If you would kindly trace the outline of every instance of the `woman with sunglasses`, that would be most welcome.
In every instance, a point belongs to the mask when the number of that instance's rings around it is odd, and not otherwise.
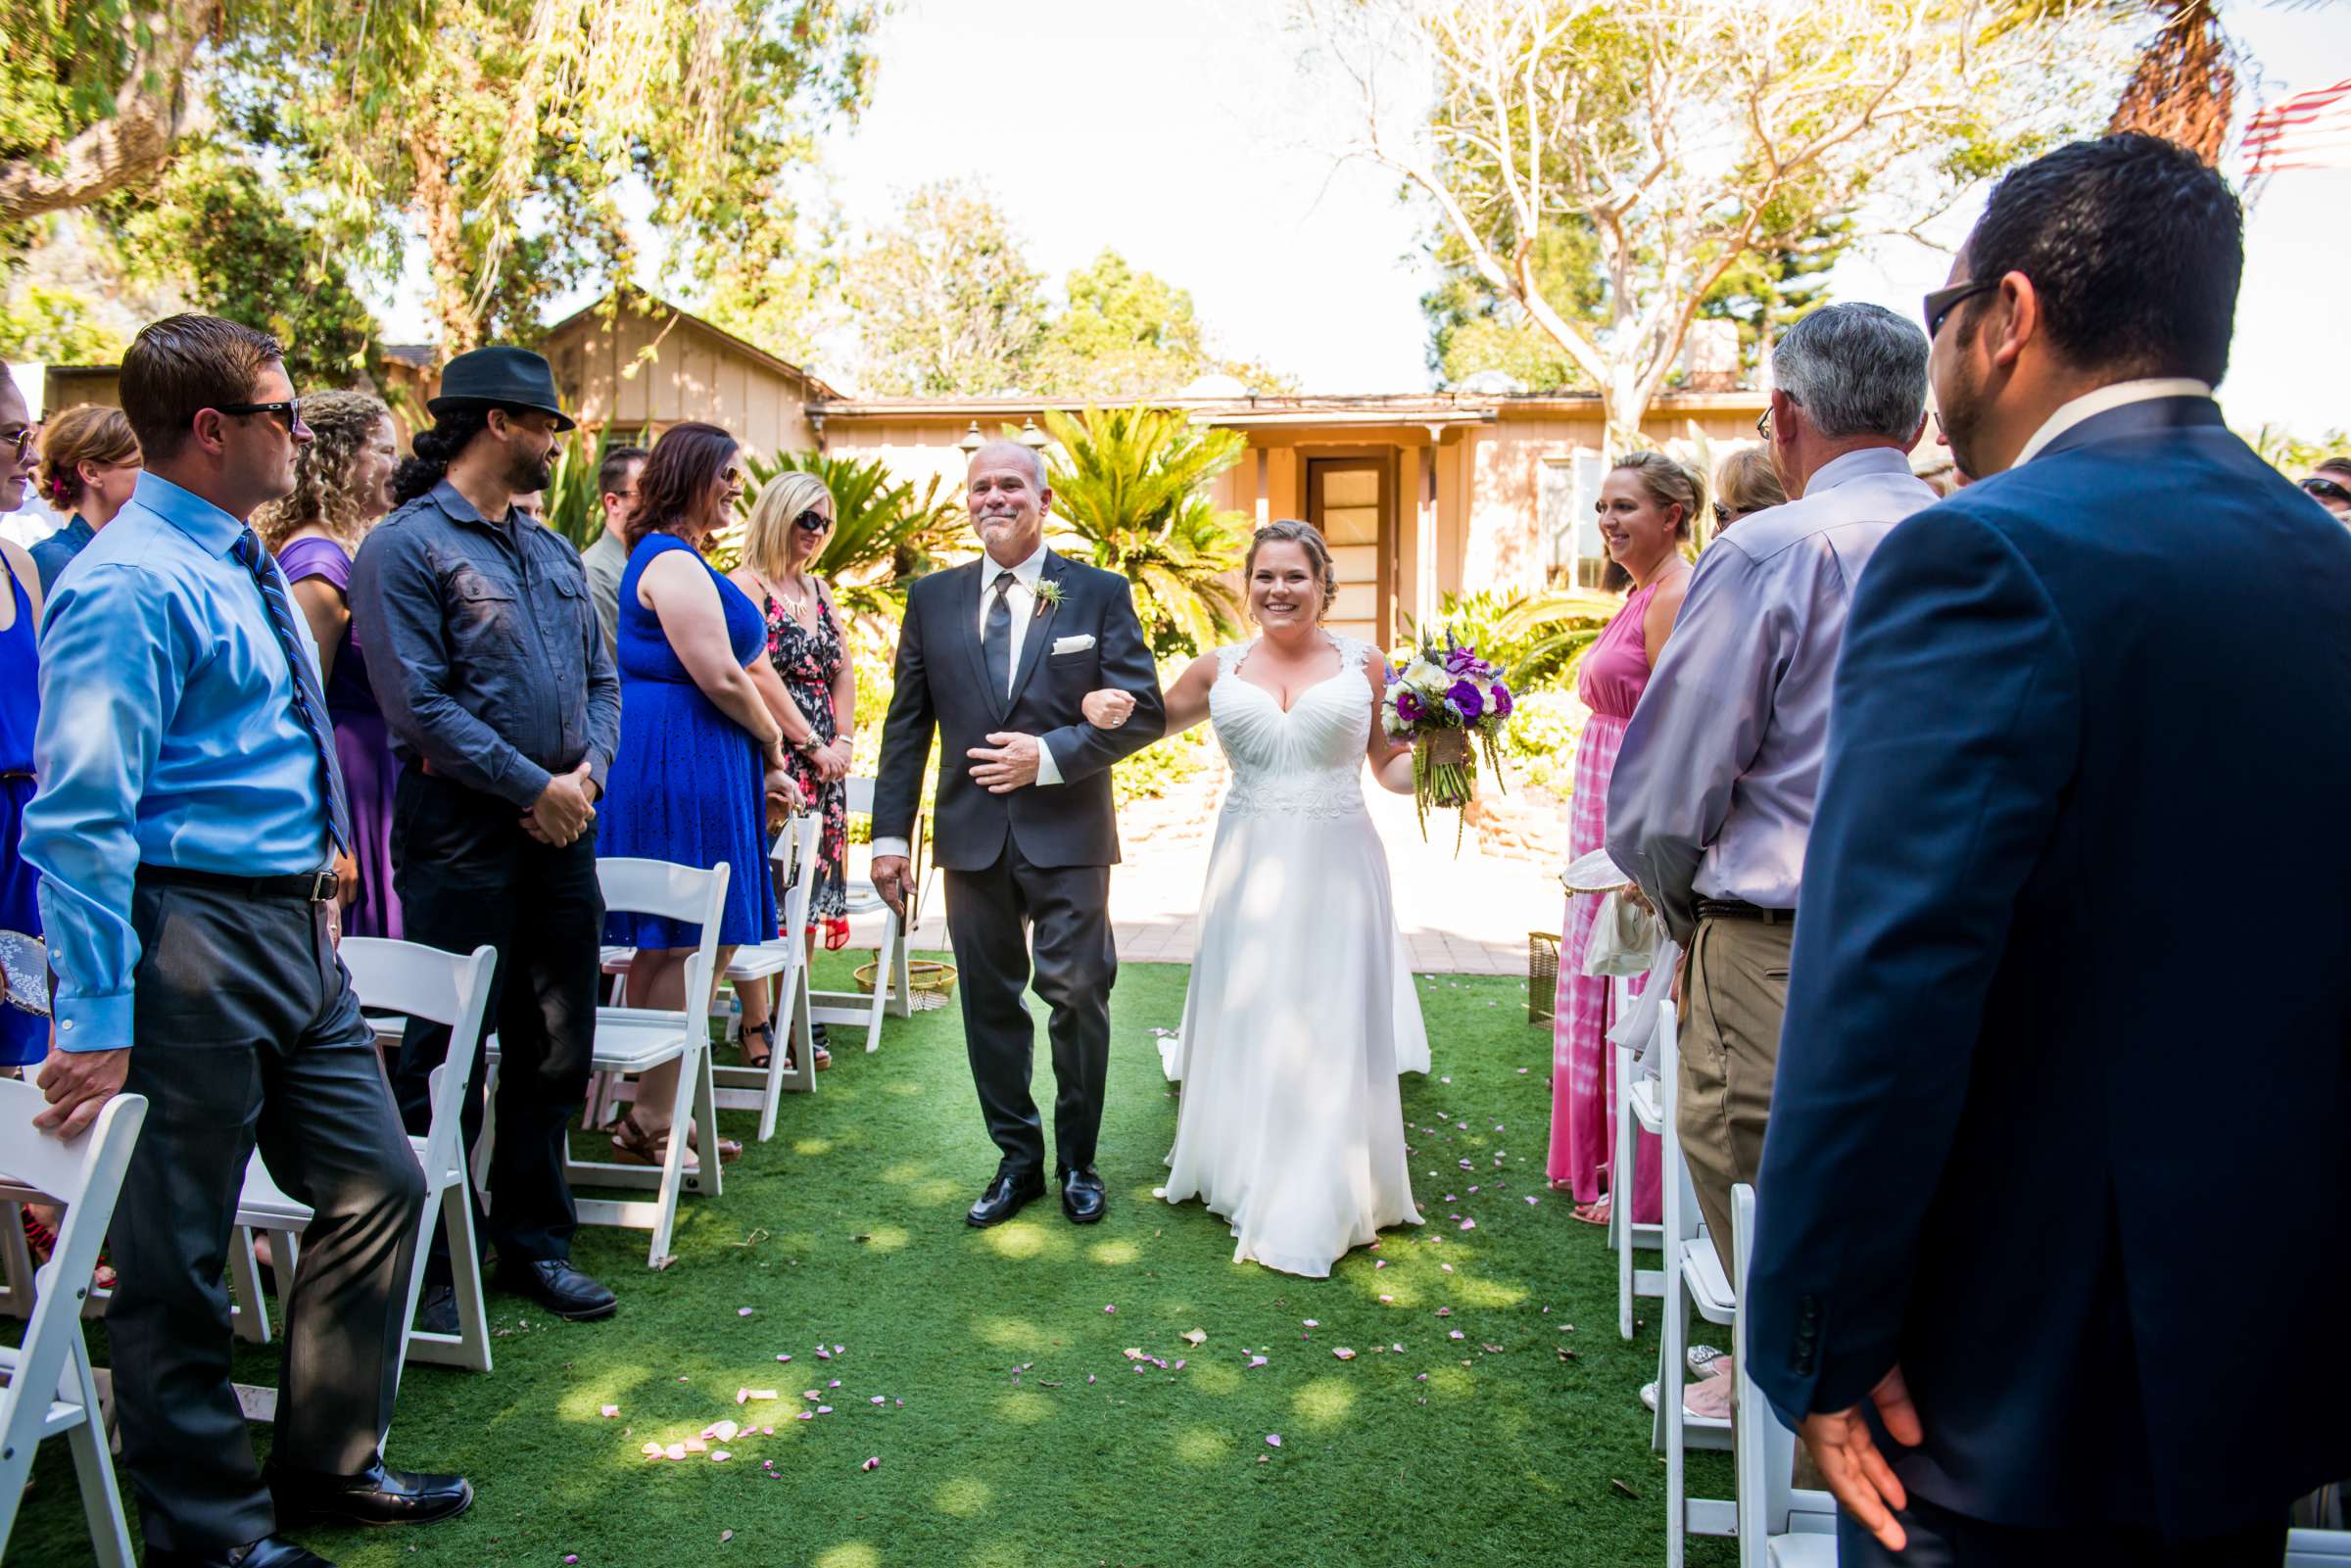
[[[2299,487],[2339,519],[2351,526],[2351,457],[2337,457],[2323,461],[2310,476],[2301,481]]]
[[[766,687],[774,685],[759,608],[699,553],[731,516],[745,478],[735,438],[714,425],[691,421],[671,428],[655,445],[638,481],[638,498],[623,530],[630,556],[620,582],[617,647],[623,717],[598,839],[600,856],[636,856],[695,867],[728,865],[731,875],[718,938],[717,970],[723,974],[736,946],[770,939],[778,926],[768,861],[769,829],[792,784]],[[699,1014],[711,997],[685,995],[685,966],[702,935],[697,925],[637,912],[614,912],[607,921],[606,940],[634,948],[626,994],[634,1006]],[[673,1062],[642,1074],[637,1099],[611,1139],[617,1155],[631,1162],[659,1165],[666,1160],[679,1063]],[[741,1153],[730,1140],[716,1140],[722,1161]]]
[[[781,682],[781,699],[772,710],[787,738],[786,762],[802,795],[820,814],[818,861],[805,936],[811,951],[820,928],[828,949],[840,949],[848,939],[846,893],[846,777],[850,772],[855,711],[855,680],[843,624],[833,596],[813,570],[834,531],[837,503],[823,480],[813,473],[787,469],[761,489],[746,528],[742,563],[733,580],[762,607],[769,659]],[[744,1049],[746,1066],[762,1066],[776,1044],[772,1002],[763,985],[744,994]],[[814,1025],[816,1069],[831,1066],[822,1024]]]

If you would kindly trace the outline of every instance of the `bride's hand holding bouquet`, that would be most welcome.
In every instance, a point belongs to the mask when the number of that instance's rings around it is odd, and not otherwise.
[[[1415,657],[1394,669],[1382,705],[1382,725],[1390,737],[1413,745],[1415,793],[1425,836],[1426,814],[1431,808],[1463,810],[1476,794],[1479,752],[1502,780],[1499,738],[1512,709],[1512,693],[1497,669],[1446,631],[1441,643],[1423,641]]]

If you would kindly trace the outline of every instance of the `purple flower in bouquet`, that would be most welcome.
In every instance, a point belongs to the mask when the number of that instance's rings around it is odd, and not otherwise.
[[[1474,723],[1484,712],[1485,704],[1483,695],[1474,682],[1464,679],[1457,682],[1448,691],[1449,702],[1457,709],[1465,723]]]
[[[1514,704],[1512,694],[1506,684],[1496,680],[1492,688],[1493,704],[1492,711],[1496,719],[1507,719],[1512,711]]]
[[[1395,700],[1395,706],[1398,717],[1408,725],[1417,725],[1425,715],[1424,705],[1419,694],[1406,688],[1398,691]]]
[[[1449,650],[1444,661],[1446,672],[1458,677],[1478,674],[1481,666],[1474,646],[1457,645]]]

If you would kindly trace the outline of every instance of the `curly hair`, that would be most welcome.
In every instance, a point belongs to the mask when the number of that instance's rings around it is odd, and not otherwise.
[[[1294,543],[1303,549],[1321,587],[1320,613],[1327,613],[1335,602],[1339,585],[1333,557],[1324,537],[1308,522],[1292,519],[1271,521],[1255,531],[1244,562],[1243,583],[1253,576],[1256,559],[1261,549],[1270,543]]]
[[[355,551],[370,519],[367,503],[351,486],[355,458],[380,423],[391,416],[385,404],[373,396],[354,391],[331,391],[302,398],[302,415],[314,440],[297,452],[295,488],[289,496],[259,507],[251,522],[264,545],[274,553],[299,530],[314,525],[322,528],[348,549]]]
[[[58,508],[78,510],[85,487],[77,468],[83,461],[114,466],[140,457],[140,449],[127,418],[119,408],[83,404],[67,409],[50,418],[40,436],[40,461],[36,475],[40,496]]]

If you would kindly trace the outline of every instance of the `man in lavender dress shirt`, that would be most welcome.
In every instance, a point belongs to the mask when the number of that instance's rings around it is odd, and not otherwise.
[[[1769,409],[1758,425],[1791,501],[1749,516],[1703,554],[1666,648],[1632,718],[1609,784],[1607,848],[1655,905],[1687,954],[1678,1127],[1693,1183],[1727,1275],[1730,1270],[1732,1186],[1756,1179],[1770,1107],[1800,877],[1826,748],[1832,678],[1854,587],[1876,545],[1897,522],[1939,499],[1906,461],[1923,429],[1929,345],[1918,324],[1871,304],[1834,304],[1805,316],[1776,347]]]

